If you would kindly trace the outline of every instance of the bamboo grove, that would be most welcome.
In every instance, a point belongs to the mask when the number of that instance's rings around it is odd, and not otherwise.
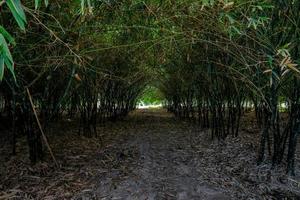
[[[17,45],[10,49],[14,59],[14,75],[6,70],[0,86],[0,104],[1,122],[5,121],[7,133],[3,137],[11,142],[14,154],[16,140],[23,135],[27,136],[31,161],[36,162],[43,157],[43,142],[33,113],[36,109],[44,131],[52,123],[64,117],[78,119],[78,132],[88,137],[97,136],[96,125],[110,120],[114,121],[125,116],[135,108],[138,99],[149,83],[154,84],[165,96],[165,106],[179,118],[189,120],[211,130],[212,139],[224,140],[230,137],[238,137],[243,115],[247,112],[254,112],[261,131],[260,146],[257,159],[259,164],[270,161],[275,166],[284,163],[288,173],[294,174],[296,145],[300,129],[300,113],[299,50],[300,2],[291,0],[280,1],[276,0],[252,1],[243,0],[231,1],[220,0],[184,1],[177,0],[123,1],[87,1],[87,7],[76,1],[57,1],[34,10],[34,2],[26,2],[24,9],[27,17],[26,33],[19,30],[5,4],[1,5],[1,23],[15,38]],[[32,97],[34,106],[30,105],[28,96]]]

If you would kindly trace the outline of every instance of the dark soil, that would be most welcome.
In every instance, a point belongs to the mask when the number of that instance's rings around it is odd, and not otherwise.
[[[49,156],[46,156],[45,162],[31,166],[27,157],[27,148],[25,138],[18,141],[17,155],[13,157],[9,156],[9,145],[5,144],[0,149],[0,199],[129,199],[209,199],[213,200],[234,199],[300,199],[300,161],[298,152],[296,171],[297,175],[293,177],[286,176],[282,166],[271,170],[271,165],[267,162],[260,166],[256,166],[256,155],[259,137],[259,131],[255,126],[251,116],[246,117],[239,138],[228,137],[226,141],[212,141],[208,130],[202,130],[197,126],[187,122],[178,121],[169,114],[162,110],[140,110],[133,113],[124,120],[116,123],[109,123],[97,129],[99,136],[95,138],[85,138],[77,135],[76,122],[62,121],[60,126],[50,129],[47,134],[56,157],[61,167],[56,169]]]

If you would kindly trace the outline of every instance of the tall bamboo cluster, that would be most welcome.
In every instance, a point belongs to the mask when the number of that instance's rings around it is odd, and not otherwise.
[[[215,0],[189,1],[177,0],[163,1],[159,0],[141,1],[134,0],[130,1],[89,1],[88,7],[79,7],[76,1],[58,1],[34,11],[32,2],[25,3],[28,25],[26,33],[17,30],[7,8],[3,8],[1,21],[7,31],[14,34],[17,46],[12,49],[15,65],[16,83],[13,74],[6,71],[4,78],[0,85],[0,109],[2,120],[7,120],[11,129],[11,143],[14,144],[18,135],[27,134],[31,157],[33,162],[42,157],[41,138],[37,129],[33,109],[28,99],[27,88],[30,92],[37,112],[44,128],[47,129],[48,124],[63,117],[79,118],[79,133],[88,136],[96,135],[96,123],[104,123],[109,119],[114,121],[124,116],[134,109],[138,98],[149,82],[154,81],[165,96],[167,109],[180,118],[185,118],[211,130],[211,137],[221,140],[229,136],[238,137],[241,119],[246,111],[253,111],[257,119],[257,123],[261,130],[260,146],[258,164],[270,160],[274,166],[285,162],[289,173],[294,174],[295,153],[300,130],[299,51],[300,2],[293,0],[278,1],[272,0],[256,1],[242,0],[231,1]]]
[[[184,26],[180,28],[185,33],[181,38],[182,42],[174,43],[162,69],[164,73],[161,86],[167,98],[166,104],[168,109],[180,118],[184,118],[200,123],[202,127],[211,129],[212,138],[224,139],[229,135],[238,136],[241,118],[246,111],[254,111],[258,125],[262,129],[258,164],[270,159],[273,166],[286,162],[288,172],[294,174],[295,153],[299,134],[299,78],[300,72],[298,67],[299,61],[299,49],[300,45],[298,29],[300,25],[299,2],[291,1],[266,1],[260,2],[240,1],[221,4],[216,0],[209,5],[203,6],[198,10],[200,14],[192,15],[192,10],[184,12],[189,20],[184,19]],[[248,7],[234,7],[240,3]]]
[[[4,79],[0,85],[0,111],[1,127],[6,131],[4,135],[12,147],[12,154],[16,154],[16,142],[20,137],[27,136],[30,160],[34,163],[42,159],[44,155],[43,147],[44,141],[36,117],[40,122],[43,129],[47,135],[49,125],[63,119],[78,120],[78,134],[88,137],[97,136],[96,124],[103,124],[109,121],[115,121],[126,116],[131,111],[135,109],[139,95],[147,84],[149,77],[140,66],[141,62],[135,60],[134,53],[135,49],[114,49],[111,45],[123,45],[127,40],[127,30],[112,33],[108,30],[99,31],[91,26],[98,25],[90,20],[96,20],[97,15],[83,15],[77,12],[77,4],[63,1],[59,1],[37,11],[33,10],[33,1],[26,4],[28,26],[27,33],[18,32],[18,37],[15,38],[18,45],[14,48],[13,55],[15,63],[15,71],[16,83],[12,74],[6,73]],[[2,21],[11,33],[13,32],[14,22],[10,17],[8,10],[4,10],[5,15]],[[33,101],[33,105],[29,102],[30,97]]]

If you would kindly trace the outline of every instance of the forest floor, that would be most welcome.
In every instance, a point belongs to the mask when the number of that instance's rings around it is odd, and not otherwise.
[[[241,128],[241,135],[237,138],[228,138],[224,142],[212,141],[208,130],[201,130],[197,125],[192,125],[188,122],[177,121],[174,117],[163,110],[155,109],[151,110],[139,110],[134,112],[124,120],[116,123],[108,123],[104,126],[98,126],[97,131],[100,136],[96,138],[86,138],[78,135],[75,122],[67,120],[49,130],[47,134],[55,155],[61,167],[56,169],[48,154],[45,161],[31,166],[27,157],[27,148],[25,138],[19,140],[17,148],[17,156],[9,157],[9,145],[1,145],[0,150],[0,199],[104,199],[126,199],[130,200],[163,199],[208,199],[212,200],[241,199],[300,199],[300,167],[299,150],[297,156],[296,177],[286,176],[282,167],[271,169],[271,165],[267,162],[259,166],[256,165],[256,155],[259,137],[259,131],[254,125],[254,120],[250,117],[245,119]]]

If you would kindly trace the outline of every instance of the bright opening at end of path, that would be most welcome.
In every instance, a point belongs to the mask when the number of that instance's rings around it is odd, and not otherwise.
[[[141,94],[137,104],[136,107],[138,109],[144,109],[159,108],[163,107],[163,103],[165,99],[163,94],[162,93],[157,87],[151,86],[147,86]]]

